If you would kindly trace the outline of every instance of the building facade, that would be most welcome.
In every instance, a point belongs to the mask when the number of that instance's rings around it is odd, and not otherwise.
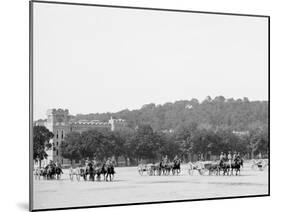
[[[83,120],[76,122],[70,120],[69,109],[48,109],[47,112],[47,120],[40,120],[35,122],[35,125],[45,126],[48,130],[54,134],[54,137],[50,141],[53,147],[47,150],[48,158],[43,162],[47,163],[51,160],[63,164],[69,164],[70,162],[69,160],[62,157],[60,147],[61,142],[64,140],[66,135],[70,132],[81,132],[93,129],[106,128],[112,131],[119,130],[125,128],[127,124],[125,120],[121,119],[114,119],[111,117],[108,122],[102,122],[98,120],[86,121],[88,120]]]

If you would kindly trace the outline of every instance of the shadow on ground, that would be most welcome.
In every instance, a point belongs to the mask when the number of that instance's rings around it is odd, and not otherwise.
[[[28,203],[20,202],[22,203],[17,203],[18,208],[19,208],[25,211],[29,211],[29,204]]]

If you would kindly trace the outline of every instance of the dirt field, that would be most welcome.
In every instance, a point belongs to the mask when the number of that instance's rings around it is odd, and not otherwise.
[[[182,164],[182,170],[179,176],[148,176],[145,174],[141,177],[137,171],[137,167],[128,167],[116,168],[116,175],[113,182],[91,182],[82,180],[79,182],[75,180],[71,182],[67,170],[65,170],[61,180],[34,180],[34,209],[82,206],[87,206],[111,204],[131,203],[174,200],[193,199],[238,196],[268,194],[268,173],[267,169],[263,171],[251,170],[249,165],[245,164],[240,176],[200,176],[196,171],[191,177],[187,173],[187,167]]]

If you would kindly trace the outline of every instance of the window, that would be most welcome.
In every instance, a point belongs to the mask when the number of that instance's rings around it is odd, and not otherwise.
[[[56,154],[58,157],[58,151],[57,149]]]
[[[63,139],[63,132],[62,130],[61,139]]]

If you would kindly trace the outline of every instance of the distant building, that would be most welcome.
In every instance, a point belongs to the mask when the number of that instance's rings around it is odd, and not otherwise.
[[[248,131],[232,131],[232,133],[240,137],[242,136],[246,136],[250,134],[250,132]]]
[[[126,121],[122,119],[115,119],[111,118],[108,122],[102,122],[98,120],[94,120],[90,121],[86,120],[82,120],[75,122],[71,121],[70,118],[69,111],[66,109],[48,109],[47,112],[47,119],[45,120],[40,119],[34,123],[35,125],[44,126],[55,135],[50,142],[52,144],[52,148],[47,151],[48,157],[46,162],[49,162],[50,160],[64,164],[69,164],[70,162],[69,160],[62,157],[61,154],[60,145],[63,140],[68,133],[73,131],[77,132],[81,132],[86,131],[92,129],[106,128],[112,131],[120,130],[126,127]]]

